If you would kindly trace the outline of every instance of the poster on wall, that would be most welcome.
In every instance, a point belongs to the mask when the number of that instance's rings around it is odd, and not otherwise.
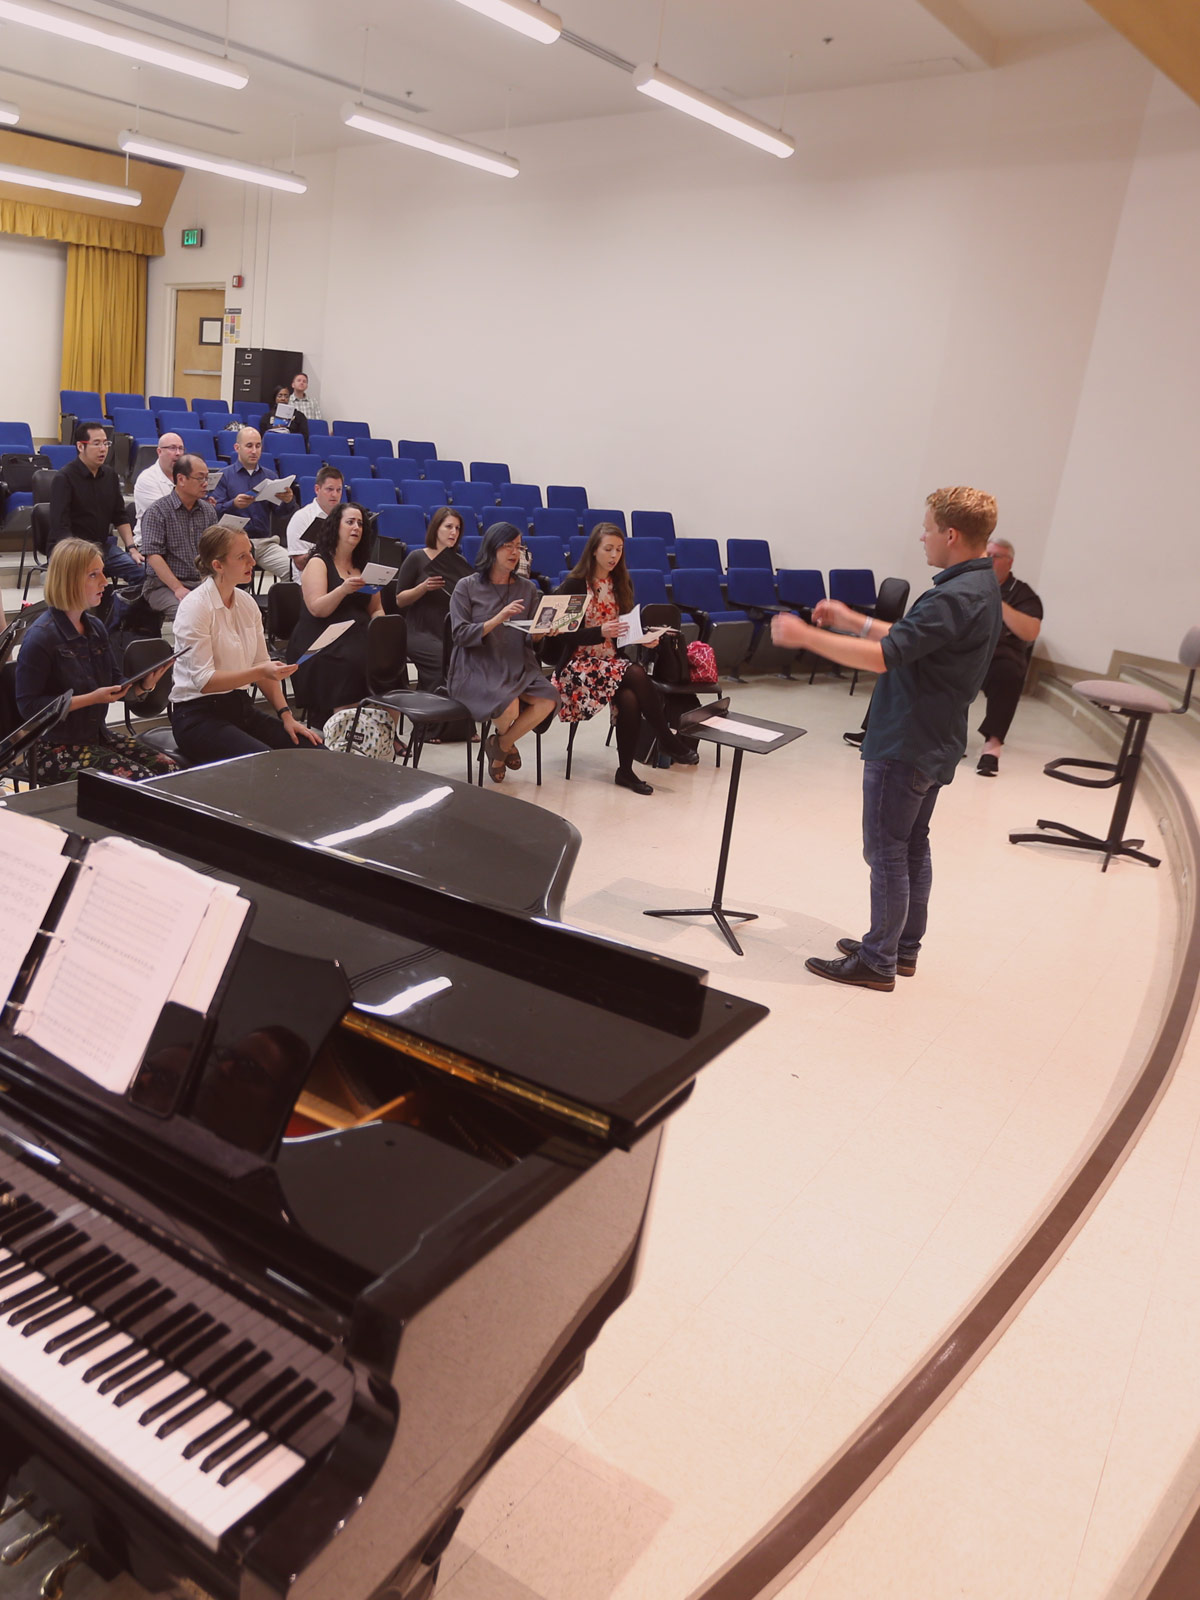
[[[241,341],[241,308],[234,308],[226,307],[224,313],[224,342],[229,345],[239,345]]]

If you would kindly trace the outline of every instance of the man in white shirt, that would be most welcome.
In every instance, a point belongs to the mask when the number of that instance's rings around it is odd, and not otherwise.
[[[291,387],[291,402],[293,406],[311,420],[322,420],[322,414],[317,402],[308,395],[309,381],[306,373],[300,372],[293,377]]]
[[[184,447],[180,436],[175,433],[164,433],[159,439],[157,447],[157,461],[142,472],[134,484],[135,520],[134,537],[140,536],[143,515],[149,505],[173,492],[174,486],[172,471],[174,463],[183,455]]]
[[[328,516],[342,499],[344,481],[342,473],[336,468],[325,466],[316,474],[315,499],[292,516],[287,528],[287,547],[297,576],[302,571],[312,552],[307,536],[315,522]]]

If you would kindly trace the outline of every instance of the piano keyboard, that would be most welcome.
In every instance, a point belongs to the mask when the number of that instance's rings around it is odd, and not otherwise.
[[[9,1390],[55,1423],[60,1431],[210,1548],[335,1437],[349,1402],[350,1375],[343,1365],[110,1218],[0,1151],[0,1388]]]

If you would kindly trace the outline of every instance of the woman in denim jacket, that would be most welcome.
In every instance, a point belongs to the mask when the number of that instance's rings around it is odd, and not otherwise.
[[[53,731],[53,743],[37,742],[33,779],[40,786],[67,780],[84,767],[139,780],[177,770],[174,761],[105,721],[108,707],[125,696],[105,627],[87,611],[99,604],[106,582],[101,551],[88,541],[69,539],[60,542],[52,551],[45,583],[47,610],[26,630],[16,662],[16,693],[21,716],[29,718],[69,688],[73,695],[69,713]],[[154,686],[165,667],[143,680],[147,689]]]

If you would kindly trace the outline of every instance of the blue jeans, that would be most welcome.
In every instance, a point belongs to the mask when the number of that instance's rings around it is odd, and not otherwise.
[[[105,577],[115,581],[120,580],[133,584],[141,583],[146,575],[146,568],[134,560],[125,550],[118,536],[111,533],[106,539],[103,549],[104,571]]]
[[[932,874],[929,841],[929,824],[940,786],[913,766],[894,760],[868,760],[863,765],[863,855],[870,868],[871,928],[862,941],[861,958],[881,975],[894,976],[898,954],[915,960],[925,931]]]

